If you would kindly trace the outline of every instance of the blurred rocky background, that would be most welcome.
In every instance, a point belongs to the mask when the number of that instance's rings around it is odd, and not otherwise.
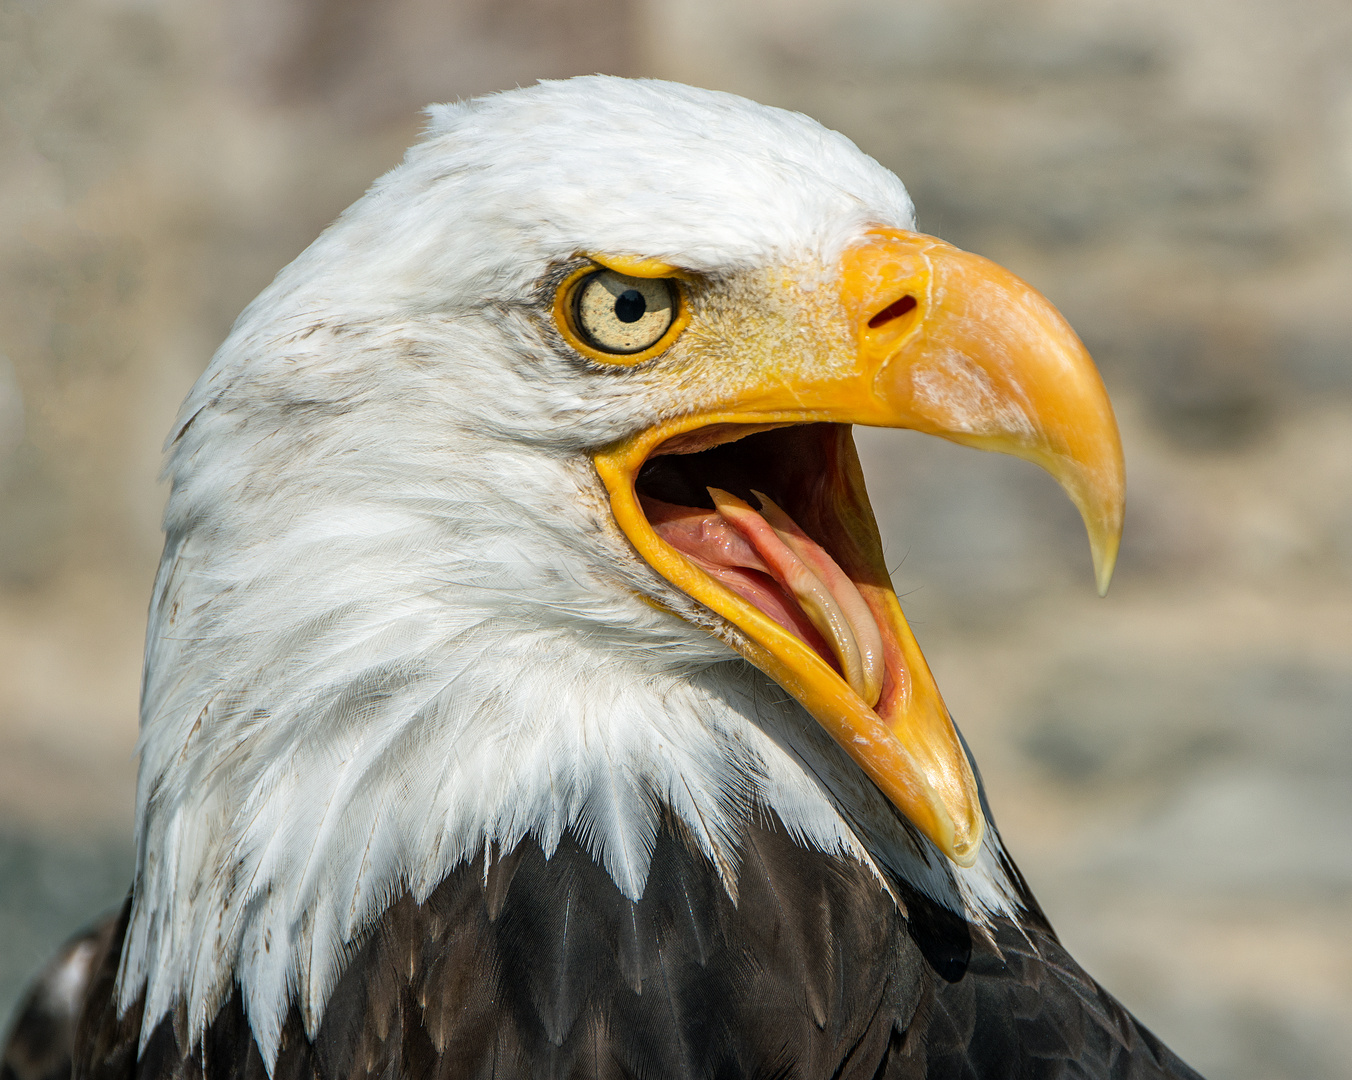
[[[0,0],[0,1018],[59,938],[122,896],[129,878],[135,717],[144,611],[159,546],[158,450],[179,401],[242,306],[417,136],[420,105],[575,73],[649,74],[722,88],[809,113],[846,133],[910,185],[925,229],[998,260],[1035,283],[1062,308],[1099,359],[1123,425],[1130,479],[1126,541],[1111,597],[1095,598],[1081,526],[1053,484],[1032,467],[898,432],[860,435],[903,602],[982,767],[1006,838],[1074,954],[1212,1080],[1352,1077],[1352,6],[1344,0],[366,0]]]

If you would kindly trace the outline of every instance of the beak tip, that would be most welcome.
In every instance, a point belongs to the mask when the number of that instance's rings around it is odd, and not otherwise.
[[[1087,521],[1093,563],[1098,596],[1105,597],[1114,574],[1120,548],[1121,532],[1121,515],[1119,510],[1114,523],[1096,529]]]
[[[1095,568],[1096,585],[1099,597],[1106,597],[1109,590],[1115,567],[1115,558],[1107,561],[1094,560],[1097,564]]]
[[[958,866],[964,869],[970,869],[976,863],[980,848],[979,844],[969,850],[959,851],[954,851],[950,856],[953,862]]]
[[[944,843],[940,846],[948,858],[959,867],[970,868],[977,862],[984,840],[985,830],[985,819],[978,808],[958,836],[951,833],[943,837]],[[979,801],[973,793],[973,804],[979,808]]]

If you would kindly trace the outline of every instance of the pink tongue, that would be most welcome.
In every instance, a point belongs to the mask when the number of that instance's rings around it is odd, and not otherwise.
[[[883,654],[881,634],[865,601],[851,580],[825,550],[810,539],[783,510],[761,495],[764,517],[741,499],[715,488],[709,489],[718,510],[712,512],[671,504],[640,496],[642,508],[658,535],[726,587],[749,602],[813,648],[839,672],[871,707],[878,701],[882,690]]]
[[[744,537],[717,513],[667,503],[640,495],[640,503],[649,522],[660,537],[737,595],[742,597],[810,646],[839,671],[839,666],[830,647],[789,593],[777,583],[767,567]]]

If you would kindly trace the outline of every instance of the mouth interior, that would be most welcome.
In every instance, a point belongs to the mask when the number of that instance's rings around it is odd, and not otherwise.
[[[874,591],[881,585],[876,561],[865,556],[870,540],[876,550],[876,533],[860,536],[862,518],[841,451],[850,438],[848,428],[831,424],[811,424],[761,430],[722,425],[689,432],[660,446],[641,467],[635,485],[644,514],[658,536],[716,582],[753,606],[819,655],[872,707],[888,697],[897,650]]]

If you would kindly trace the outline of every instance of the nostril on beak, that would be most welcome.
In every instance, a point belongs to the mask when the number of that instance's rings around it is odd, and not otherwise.
[[[905,295],[875,314],[868,322],[869,328],[876,329],[914,309],[918,303],[912,295]]]

